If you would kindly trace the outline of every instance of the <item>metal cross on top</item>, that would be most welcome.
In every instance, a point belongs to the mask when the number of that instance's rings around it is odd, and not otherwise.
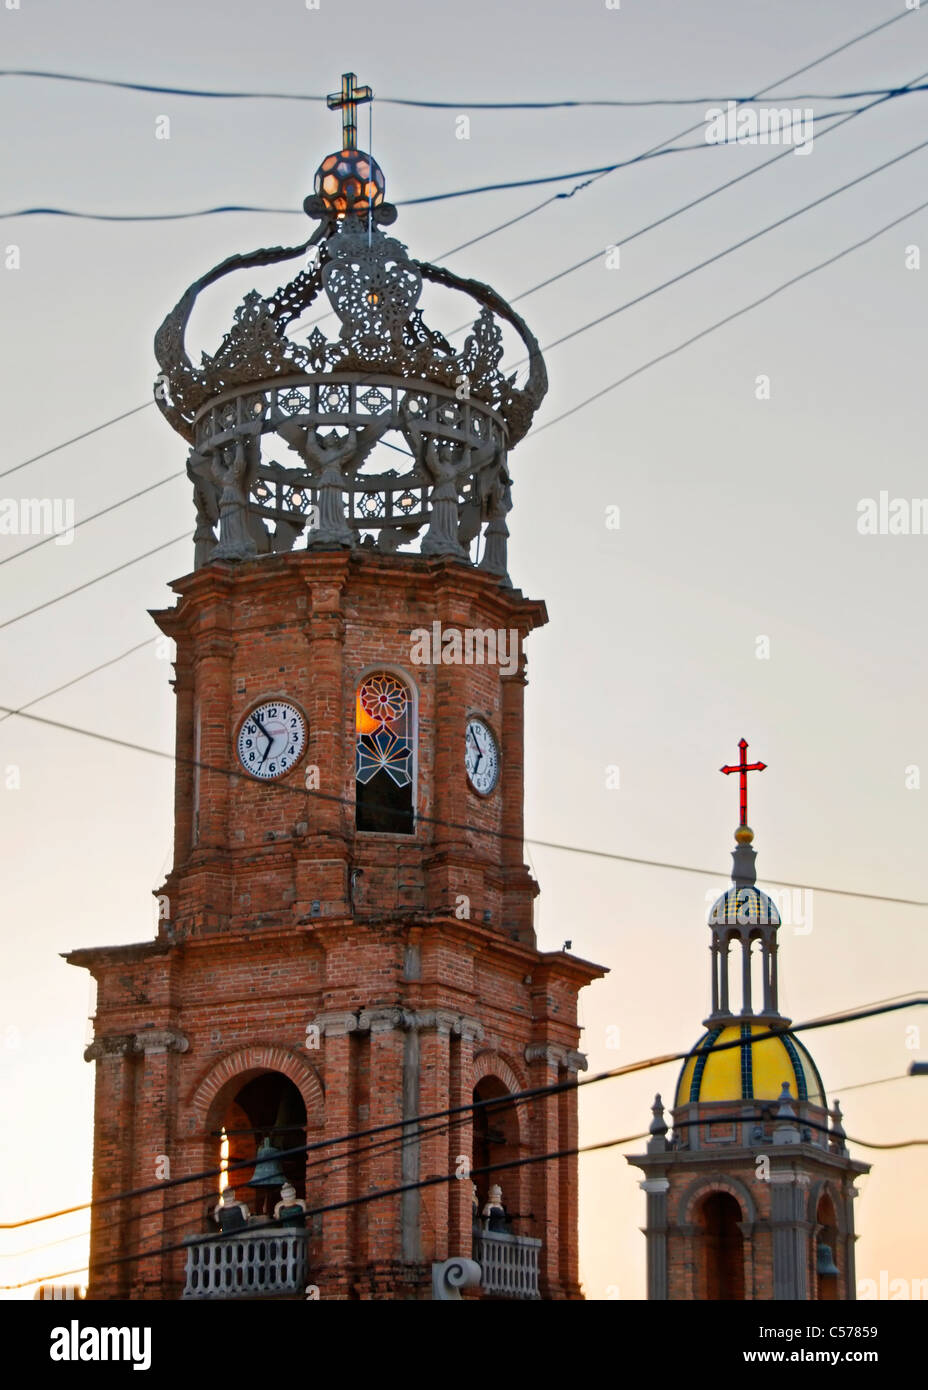
[[[723,774],[740,773],[740,827],[748,827],[747,810],[747,773],[751,771],[761,771],[766,769],[766,764],[759,761],[752,764],[747,764],[747,753],[748,743],[743,737],[739,742],[740,762],[736,765],[725,765],[720,770]]]
[[[327,95],[327,105],[330,110],[342,110],[343,143],[342,149],[354,151],[358,149],[357,138],[357,106],[372,101],[372,89],[368,86],[358,87],[356,74],[350,72],[342,75],[340,92]]]

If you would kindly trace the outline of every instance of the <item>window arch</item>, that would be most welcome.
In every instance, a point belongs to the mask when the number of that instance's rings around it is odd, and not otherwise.
[[[356,826],[357,830],[405,834],[414,834],[415,709],[412,689],[404,678],[393,671],[382,669],[365,674],[357,687],[355,706],[356,748]]]

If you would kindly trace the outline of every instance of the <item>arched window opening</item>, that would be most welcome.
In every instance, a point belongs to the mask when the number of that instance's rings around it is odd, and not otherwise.
[[[743,1240],[739,1225],[741,1218],[741,1209],[735,1198],[724,1192],[713,1192],[704,1201],[701,1208],[705,1269],[706,1299],[711,1300],[744,1300],[744,1273]]]
[[[752,938],[750,944],[751,960],[750,964],[751,984],[751,1003],[754,1014],[764,1012],[768,991],[765,981],[766,958],[761,938],[759,934]]]
[[[519,1158],[519,1127],[515,1104],[511,1101],[500,1105],[482,1106],[474,1111],[473,1128],[473,1166],[479,1217],[483,1225],[484,1209],[490,1200],[492,1187],[499,1186],[502,1190],[503,1218],[496,1214],[489,1217],[490,1229],[518,1233],[518,1169],[504,1168],[489,1172],[481,1171]],[[500,1079],[492,1075],[480,1080],[473,1092],[474,1102],[503,1100],[510,1093]]]
[[[265,1072],[244,1083],[230,1100],[220,1120],[220,1157],[219,1192],[232,1188],[238,1201],[246,1204],[251,1214],[267,1217],[280,1199],[282,1184],[291,1182],[299,1198],[305,1197],[305,1151],[286,1156],[286,1150],[303,1148],[306,1143],[306,1108],[299,1090],[290,1079],[277,1072]]]
[[[838,1247],[838,1233],[836,1213],[832,1198],[825,1192],[818,1202],[816,1213],[816,1222],[819,1227],[815,1249],[817,1297],[820,1301],[836,1301],[838,1297],[838,1269],[836,1259]]]
[[[357,830],[405,834],[414,834],[413,776],[414,728],[412,694],[402,678],[383,670],[365,676],[358,689],[356,699],[356,826]]]

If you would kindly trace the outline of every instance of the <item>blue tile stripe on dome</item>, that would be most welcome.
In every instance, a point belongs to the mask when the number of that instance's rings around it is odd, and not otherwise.
[[[712,1048],[722,1032],[721,1027],[709,1032],[700,1050],[695,1065],[690,1090],[689,1101],[694,1102],[698,1101],[704,1069]]]
[[[784,1033],[781,1037],[791,1061],[796,1079],[798,1100],[808,1101],[808,1091],[804,1069],[794,1042],[788,1033]]]
[[[742,1099],[752,1099],[754,1095],[753,1088],[753,1065],[751,1040],[752,1036],[752,1026],[746,1022],[741,1024],[741,1093]]]

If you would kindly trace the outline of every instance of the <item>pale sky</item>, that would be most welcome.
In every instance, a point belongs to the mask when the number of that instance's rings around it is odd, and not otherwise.
[[[925,318],[928,233],[927,211],[516,448],[510,571],[518,588],[547,602],[551,624],[530,639],[526,740],[526,833],[535,839],[717,870],[716,879],[528,846],[540,885],[539,944],[603,962],[612,972],[582,996],[583,1043],[593,1071],[693,1044],[708,1008],[707,891],[724,883],[737,813],[737,787],[717,773],[744,735],[769,768],[751,788],[759,877],[923,900],[928,772],[924,606],[928,535],[860,535],[859,501],[923,496]],[[374,104],[373,145],[393,200],[628,160],[704,117],[708,99],[758,90],[903,8],[903,2],[691,0],[471,3],[228,1],[23,0],[0,10],[5,65],[178,86],[326,93],[350,67],[381,96],[461,101],[459,111]],[[299,209],[320,159],[339,144],[337,120],[318,103],[196,100],[10,77],[0,83],[3,212],[36,206],[116,213],[187,211],[233,202],[294,209],[294,215],[235,214],[164,223],[97,223],[42,216],[2,221],[2,310],[3,470],[148,399],[154,371],[152,334],[189,282],[232,252],[305,239],[309,226]],[[89,1196],[93,1067],[85,1063],[89,978],[59,959],[69,949],[152,937],[155,890],[171,862],[172,784],[170,764],[15,718],[0,725],[4,953],[0,1037],[6,1148],[0,1160],[0,1220],[82,1202]],[[616,172],[448,260],[509,298],[597,250],[595,263],[518,302],[543,346],[922,140],[926,93],[889,103],[626,246],[619,269],[607,268],[605,248],[774,153],[756,144],[669,156]],[[618,378],[917,205],[925,197],[926,150],[548,354],[551,389],[535,429]],[[17,706],[151,637],[152,646],[38,706],[35,713],[169,751],[174,701],[147,611],[169,602],[168,583],[193,565],[189,541],[3,630],[0,705]],[[796,1021],[927,987],[925,909],[814,892],[812,929],[781,931],[781,1005]],[[925,1050],[911,1011],[808,1036],[830,1097],[841,1097],[849,1135],[881,1143],[928,1134],[923,1080],[848,1089],[903,1073]],[[194,527],[189,485],[181,479],[1,569],[0,623]],[[151,408],[2,481],[0,498],[74,498],[77,520],[183,467],[182,443]],[[588,1298],[644,1297],[644,1197],[619,1150],[581,1158],[581,1269]],[[924,1150],[851,1150],[874,1165],[857,1202],[859,1278],[918,1279],[925,1273]],[[919,11],[779,89],[786,97],[902,85],[928,72],[928,18]],[[573,181],[401,209],[394,233],[427,260],[573,186]],[[672,1094],[677,1069],[669,1067],[581,1092],[581,1143],[646,1130],[654,1091]],[[2,1259],[3,1283],[73,1268],[86,1258],[87,1215],[9,1235],[0,1254],[74,1236],[20,1260]],[[470,139],[454,134],[467,101],[703,97],[695,106],[471,113]],[[0,536],[0,561],[35,538]],[[620,508],[620,529],[606,529],[607,507]],[[171,139],[154,138],[167,114]]]

